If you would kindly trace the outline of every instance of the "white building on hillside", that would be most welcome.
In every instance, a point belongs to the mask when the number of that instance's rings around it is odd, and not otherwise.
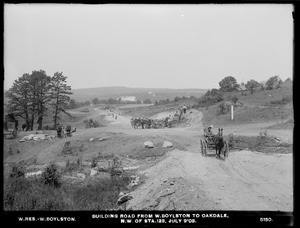
[[[133,101],[133,102],[137,100],[135,96],[121,96],[117,98],[117,100],[126,101]]]

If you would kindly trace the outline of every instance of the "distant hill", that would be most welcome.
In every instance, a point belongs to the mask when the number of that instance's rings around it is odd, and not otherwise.
[[[112,98],[116,99],[121,96],[135,96],[137,100],[142,100],[149,99],[153,102],[160,99],[173,99],[177,96],[180,97],[184,96],[189,97],[191,96],[200,97],[208,90],[206,89],[179,89],[157,88],[140,88],[118,87],[100,87],[96,88],[76,89],[72,90],[73,94],[71,98],[79,102],[89,101],[95,98],[101,99],[105,99]]]
[[[149,99],[153,102],[160,99],[173,99],[177,96],[180,97],[184,96],[189,97],[191,96],[200,97],[208,90],[206,89],[179,89],[157,88],[133,88],[117,86],[115,87],[102,87],[92,88],[76,89],[72,89],[73,95],[72,93],[71,98],[76,100],[77,102],[81,102],[90,101],[95,98],[97,98],[101,100],[111,98],[117,99],[121,96],[135,96],[137,100],[142,100]],[[4,103],[7,103],[8,99],[4,96]]]

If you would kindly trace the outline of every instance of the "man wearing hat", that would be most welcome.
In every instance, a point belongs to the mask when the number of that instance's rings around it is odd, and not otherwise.
[[[204,135],[206,142],[209,141],[211,141],[213,135],[214,135],[212,131],[213,125],[210,125],[207,129],[207,130]]]

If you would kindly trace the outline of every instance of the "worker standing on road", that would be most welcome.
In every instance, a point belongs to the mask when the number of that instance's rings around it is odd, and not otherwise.
[[[187,108],[184,104],[184,106],[182,108],[183,113],[186,114]]]

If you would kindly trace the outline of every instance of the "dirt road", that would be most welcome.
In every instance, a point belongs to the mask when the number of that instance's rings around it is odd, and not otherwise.
[[[188,151],[184,151],[176,149],[166,154],[164,159],[157,164],[147,169],[139,171],[139,175],[146,177],[144,183],[130,193],[134,198],[128,202],[127,208],[135,210],[149,209],[154,210],[254,210],[279,211],[293,211],[293,159],[292,154],[273,154],[269,155],[257,152],[245,151],[230,151],[229,157],[224,161],[215,158],[213,152],[206,158],[199,153],[199,137],[202,133],[202,126],[200,125],[188,128],[156,129],[141,129],[135,130],[131,128],[129,118],[121,116],[115,119],[108,115],[107,119],[112,121],[107,130],[114,132],[121,132],[132,135],[161,135],[169,137],[171,141],[179,140],[189,145]],[[239,127],[237,131],[249,133],[246,128]],[[255,126],[252,126],[252,132],[258,135],[258,128],[255,132]]]
[[[168,154],[164,160],[158,164],[140,173],[147,176],[146,182],[139,188],[130,194],[134,197],[129,203],[128,207],[133,209],[178,210],[270,210],[293,211],[292,184],[292,170],[290,165],[291,155],[268,155],[246,151],[231,153],[229,158],[225,161],[218,160],[213,157],[205,158],[199,154],[184,151],[174,150]]]

